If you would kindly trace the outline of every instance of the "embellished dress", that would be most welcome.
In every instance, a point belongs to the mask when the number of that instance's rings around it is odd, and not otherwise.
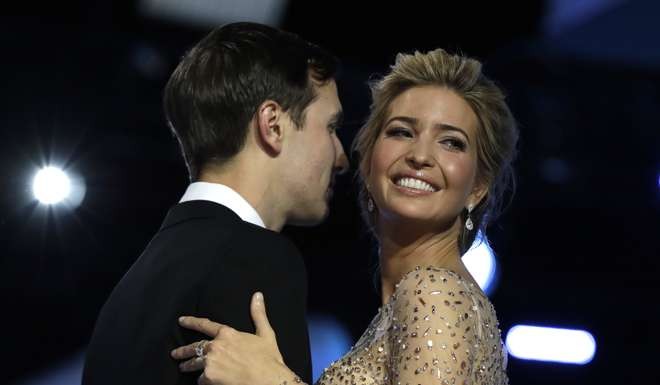
[[[386,385],[425,385],[429,384],[452,385],[504,385],[509,383],[506,373],[506,350],[502,342],[495,311],[491,303],[479,288],[452,271],[433,267],[419,267],[405,275],[397,285],[389,301],[381,307],[365,332],[347,354],[327,368],[319,379],[316,385]]]

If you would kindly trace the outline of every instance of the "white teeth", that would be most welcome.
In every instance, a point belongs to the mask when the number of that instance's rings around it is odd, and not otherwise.
[[[425,182],[418,179],[410,178],[401,178],[395,183],[398,185],[404,187],[420,190],[432,192],[436,191],[431,185]]]

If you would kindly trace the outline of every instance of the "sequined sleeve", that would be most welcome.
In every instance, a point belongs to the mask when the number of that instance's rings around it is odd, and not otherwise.
[[[473,372],[478,364],[475,360],[475,352],[478,341],[478,319],[477,305],[468,285],[456,274],[446,269],[424,268],[410,273],[400,282],[397,296],[393,301],[393,329],[388,342],[392,353],[390,359],[392,384],[440,384],[455,385],[472,384]]]

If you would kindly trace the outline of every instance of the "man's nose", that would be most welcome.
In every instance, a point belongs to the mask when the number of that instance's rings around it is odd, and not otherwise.
[[[347,172],[349,168],[349,163],[341,142],[335,134],[334,138],[336,150],[335,157],[335,165],[334,169],[336,174],[339,175],[343,174]]]

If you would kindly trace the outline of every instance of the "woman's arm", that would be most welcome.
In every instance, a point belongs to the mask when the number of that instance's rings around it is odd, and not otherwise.
[[[251,315],[256,328],[256,334],[240,332],[228,326],[217,323],[207,319],[192,317],[180,317],[179,322],[182,327],[200,332],[214,339],[209,341],[201,341],[174,349],[171,353],[172,357],[178,360],[187,360],[180,364],[180,369],[185,372],[202,370],[198,383],[202,385],[284,385],[302,383],[299,377],[288,368],[284,363],[276,341],[276,335],[269,323],[262,293],[254,293],[250,307]]]

